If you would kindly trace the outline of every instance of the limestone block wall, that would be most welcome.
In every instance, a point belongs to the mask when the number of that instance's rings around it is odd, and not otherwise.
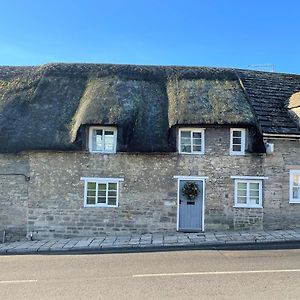
[[[158,154],[144,153],[119,153],[111,155],[92,154],[87,152],[42,152],[30,154],[30,175],[28,213],[28,230],[38,232],[38,236],[42,237],[50,235],[54,237],[84,235],[99,235],[103,233],[117,232],[121,233],[175,231],[177,216],[177,181],[173,177],[177,175],[187,176],[192,175],[207,176],[205,203],[205,230],[221,230],[234,229],[236,212],[233,206],[233,199],[234,183],[230,176],[235,175],[263,175],[262,165],[263,157],[250,154],[243,156],[229,156],[229,129],[212,129],[206,129],[205,148],[205,155],[179,155],[175,153],[162,153]],[[84,187],[84,182],[80,181],[81,177],[123,177],[125,181],[120,184],[119,208],[87,208],[83,207]],[[262,218],[258,217],[255,222],[249,220],[247,228],[254,226],[262,226]],[[252,214],[249,219],[253,219]]]
[[[291,228],[300,226],[300,203],[295,204],[289,203],[289,173],[291,169],[300,170],[300,141],[272,140],[267,141],[274,144],[274,154],[265,157],[263,164],[264,174],[270,178],[265,181],[264,196],[264,227],[272,229]]]
[[[274,155],[263,155],[247,154],[243,156],[229,156],[229,128],[206,128],[205,133],[205,155],[179,155],[175,153],[119,153],[110,155],[94,154],[85,151],[71,152],[44,151],[15,155],[0,155],[1,172],[22,173],[30,175],[29,183],[21,176],[0,176],[0,228],[14,228],[23,236],[28,232],[33,232],[36,238],[82,236],[96,236],[105,233],[125,233],[175,231],[177,218],[177,181],[173,177],[177,175],[186,176],[194,175],[207,176],[205,202],[205,230],[264,229],[300,227],[300,204],[289,204],[289,169],[300,168],[300,145],[299,141],[268,140],[276,145]],[[119,208],[84,208],[84,182],[79,179],[82,177],[122,177],[125,181],[120,183]],[[230,176],[265,176],[269,178],[263,181],[263,209],[234,208],[234,181]]]
[[[28,194],[28,186],[29,184],[25,176],[29,175],[28,155],[2,154],[0,156],[0,241],[2,241],[5,230],[5,241],[20,239],[26,237],[27,227],[27,216]]]

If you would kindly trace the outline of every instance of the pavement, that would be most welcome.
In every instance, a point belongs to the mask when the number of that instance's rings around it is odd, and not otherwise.
[[[190,233],[175,232],[169,233],[159,233],[120,235],[114,235],[110,234],[97,237],[93,237],[58,239],[50,239],[31,241],[26,240],[8,243],[0,243],[0,255],[11,254],[29,254],[64,253],[64,254],[77,252],[84,253],[101,253],[124,252],[156,251],[188,249],[215,249],[213,248],[228,249],[255,248],[272,246],[285,248],[289,247],[300,248],[300,228],[296,229],[284,230],[235,231],[224,231],[212,232]]]

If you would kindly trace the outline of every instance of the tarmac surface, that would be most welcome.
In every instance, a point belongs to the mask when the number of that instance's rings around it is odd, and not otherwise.
[[[300,228],[296,229],[284,230],[237,231],[210,232],[192,233],[186,233],[178,232],[159,234],[143,234],[121,235],[105,235],[97,237],[91,237],[60,239],[50,239],[29,241],[27,240],[0,244],[0,255],[10,254],[59,253],[71,253],[76,252],[91,253],[130,252],[153,251],[164,251],[186,249],[215,249],[213,248],[226,249],[257,248],[272,247],[297,248],[300,244]]]

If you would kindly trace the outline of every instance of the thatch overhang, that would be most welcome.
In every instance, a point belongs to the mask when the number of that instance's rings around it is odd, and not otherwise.
[[[173,132],[176,126],[202,125],[239,126],[253,128],[259,133],[261,129],[256,110],[248,94],[244,90],[240,80],[246,73],[238,73],[237,70],[199,67],[173,67],[93,64],[51,64],[38,67],[0,67],[0,152],[14,152],[30,150],[81,150],[86,148],[86,127],[97,124],[117,126],[118,130],[118,151],[137,151],[152,152],[175,151]]]

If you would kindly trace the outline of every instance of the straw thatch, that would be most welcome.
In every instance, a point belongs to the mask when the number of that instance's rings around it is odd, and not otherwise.
[[[114,125],[118,127],[118,148],[123,151],[173,151],[170,130],[179,125],[204,125],[246,126],[261,129],[260,115],[252,94],[261,87],[251,85],[251,79],[254,83],[263,79],[264,74],[259,72],[212,68],[186,67],[137,66],[129,65],[66,64],[51,64],[38,67],[0,67],[0,152],[15,152],[25,150],[67,150],[84,149],[86,145],[85,128],[92,124]],[[276,98],[276,105],[280,102],[279,108],[274,109],[280,111],[285,105],[288,90],[282,99]],[[293,133],[299,129],[293,120],[286,117],[287,124]],[[296,76],[291,76],[293,84],[289,88],[293,90],[297,89],[300,79]],[[268,83],[264,82],[264,88],[269,96]],[[273,86],[275,95],[277,89]]]

